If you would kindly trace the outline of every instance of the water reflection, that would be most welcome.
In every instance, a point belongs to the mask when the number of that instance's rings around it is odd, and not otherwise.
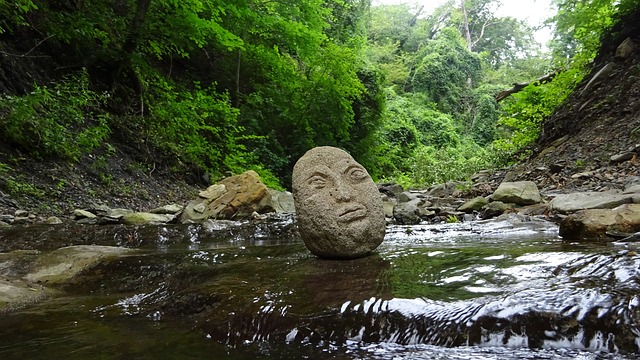
[[[376,255],[352,261],[321,260],[309,255],[295,234],[295,227],[290,218],[277,223],[216,223],[184,226],[75,228],[2,230],[9,240],[0,244],[1,252],[24,248],[35,248],[44,251],[65,245],[91,243],[141,248],[140,253],[102,263],[81,273],[73,282],[59,287],[67,295],[0,317],[0,358],[86,358],[99,351],[105,359],[136,358],[176,358],[181,352],[196,358],[214,358],[415,359],[632,359],[640,352],[640,296],[639,281],[640,257],[633,252],[596,244],[578,246],[561,242],[554,225],[540,221],[448,224],[437,226],[393,227]]]

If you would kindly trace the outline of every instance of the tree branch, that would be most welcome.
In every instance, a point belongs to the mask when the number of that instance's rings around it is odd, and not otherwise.
[[[502,91],[495,96],[496,102],[500,102],[509,96],[515,93],[519,92],[532,83],[535,87],[545,83],[551,82],[555,76],[563,70],[557,70],[552,72],[541,77],[531,82],[519,83],[514,83],[512,88]]]

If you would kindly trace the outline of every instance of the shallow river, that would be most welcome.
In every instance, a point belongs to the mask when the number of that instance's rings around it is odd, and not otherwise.
[[[290,218],[271,223],[212,223],[202,226],[136,227],[114,226],[40,226],[18,227],[0,230],[0,251],[37,250],[38,255],[64,246],[88,244],[127,246],[137,251],[105,262],[84,271],[72,280],[54,287],[58,292],[46,300],[0,315],[0,359],[350,359],[636,359],[640,354],[640,259],[633,244],[576,244],[561,241],[553,224],[539,221],[444,224],[435,226],[388,227],[384,243],[373,257],[352,261],[319,260],[309,255],[297,237]]]

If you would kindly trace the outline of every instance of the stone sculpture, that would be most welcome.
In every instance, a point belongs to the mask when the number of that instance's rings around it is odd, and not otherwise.
[[[367,255],[380,245],[383,240],[385,232],[385,221],[381,196],[367,171],[346,152],[337,148],[324,146],[312,149],[299,159],[294,167],[292,185],[297,218],[300,235],[308,249],[317,256],[327,258],[359,258]]]

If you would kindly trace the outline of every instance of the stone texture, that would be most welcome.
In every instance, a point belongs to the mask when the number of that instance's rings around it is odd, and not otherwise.
[[[61,219],[55,216],[51,216],[47,218],[45,222],[48,224],[54,225],[57,224],[61,224],[63,223]]]
[[[483,207],[488,204],[488,200],[486,198],[482,197],[476,197],[466,202],[457,209],[459,211],[465,212],[466,213],[470,213],[474,211],[478,211],[482,209],[482,207]]]
[[[199,198],[190,202],[184,209],[181,219],[182,222],[200,222],[207,219],[218,219],[239,220],[251,218],[254,212],[261,214],[275,211],[275,205],[268,189],[261,181],[258,175],[255,171],[250,170],[239,175],[229,177],[224,179],[218,184],[212,186],[199,194]]]
[[[625,60],[631,57],[636,48],[636,46],[634,42],[631,38],[626,38],[617,48],[615,54],[615,58],[623,60]]]
[[[484,206],[481,211],[481,215],[483,219],[487,219],[495,217],[503,214],[504,212],[513,208],[512,202],[508,204],[501,201],[493,201]]]
[[[45,288],[40,285],[31,283],[16,279],[7,280],[2,276],[0,276],[0,313],[24,306],[33,303],[35,303],[43,299],[54,291]]]
[[[184,207],[182,205],[176,204],[168,204],[161,207],[155,208],[149,211],[150,213],[157,214],[177,214],[182,211]]]
[[[559,231],[560,236],[569,240],[583,240],[608,239],[607,232],[632,233],[640,231],[640,204],[625,204],[613,209],[594,209],[582,210],[568,216],[561,221]]]
[[[317,256],[328,258],[356,258],[366,256],[379,246],[383,240],[385,232],[385,221],[381,196],[377,188],[366,170],[344,151],[333,147],[318,147],[310,150],[296,162],[293,172],[293,192],[300,235],[308,249]]]
[[[166,224],[171,222],[175,219],[175,215],[171,214],[158,214],[142,212],[136,212],[134,213],[125,214],[122,218],[122,223],[129,225],[159,225]]]
[[[225,194],[227,191],[226,186],[223,184],[214,184],[209,187],[205,190],[201,191],[199,194],[200,197],[211,200],[214,200]]]
[[[97,217],[96,215],[91,212],[84,210],[80,209],[76,209],[73,213],[75,218],[78,219],[86,218],[89,219],[93,219]]]
[[[272,199],[274,205],[274,209],[276,213],[286,213],[290,214],[295,213],[295,207],[292,193],[285,191],[280,191],[272,189],[268,189]]]
[[[136,250],[127,248],[119,247],[87,245],[78,245],[58,249],[40,256],[34,263],[33,270],[24,277],[26,280],[38,283],[57,284],[65,283],[70,281],[77,275],[84,270],[92,267],[104,261],[137,252]]]
[[[417,198],[408,202],[400,203],[393,209],[393,214],[394,218],[398,224],[407,225],[413,225],[421,223],[420,210],[420,205],[422,200]]]
[[[588,209],[611,209],[624,204],[633,202],[633,196],[630,194],[623,194],[607,192],[580,192],[578,193],[562,194],[555,197],[549,204],[551,210],[561,213],[566,214]]]
[[[521,181],[517,182],[502,182],[491,197],[492,201],[501,201],[505,203],[512,203],[518,205],[530,205],[540,203],[542,199],[538,189],[535,183],[531,181]]]

